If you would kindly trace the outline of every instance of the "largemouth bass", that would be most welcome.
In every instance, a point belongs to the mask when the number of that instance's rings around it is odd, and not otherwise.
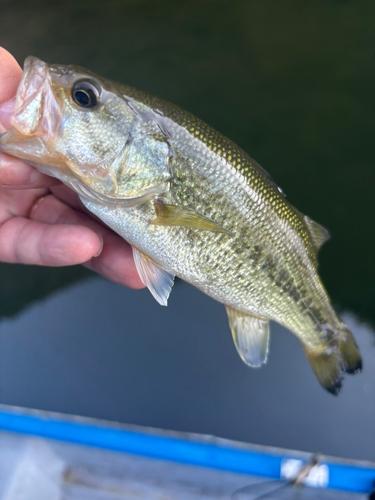
[[[276,321],[294,333],[300,340],[312,368],[322,386],[333,394],[338,394],[344,372],[354,373],[362,369],[361,358],[353,336],[334,311],[317,272],[317,251],[328,238],[326,230],[290,205],[271,177],[242,149],[194,116],[171,104],[133,88],[106,80],[80,67],[48,64],[34,57],[28,57],[25,62],[23,77],[18,89],[10,129],[0,136],[0,150],[34,164],[42,172],[57,178],[77,192],[86,208],[132,245],[135,263],[140,277],[160,304],[166,305],[176,275],[225,305],[235,345],[243,361],[254,368],[266,362],[269,346],[269,321]]]

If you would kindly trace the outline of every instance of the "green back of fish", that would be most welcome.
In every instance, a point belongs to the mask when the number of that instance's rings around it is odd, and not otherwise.
[[[193,138],[197,139],[215,155],[222,157],[225,161],[230,163],[236,169],[246,182],[259,196],[264,204],[270,207],[276,215],[298,233],[312,262],[316,263],[317,252],[319,245],[314,239],[313,235],[305,220],[304,216],[287,201],[284,194],[271,177],[251,156],[230,140],[192,114],[164,100],[128,86],[118,84],[118,89],[122,94],[135,100],[155,110],[185,129]]]

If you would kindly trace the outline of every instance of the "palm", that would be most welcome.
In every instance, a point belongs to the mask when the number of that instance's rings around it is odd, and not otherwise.
[[[54,179],[41,174],[32,167],[16,159],[4,154],[0,154],[0,261],[53,266],[63,266],[81,263],[118,283],[135,288],[143,287],[134,265],[131,248],[126,242],[86,212],[77,195]],[[14,96],[21,74],[21,69],[9,53],[0,48],[0,106]]]

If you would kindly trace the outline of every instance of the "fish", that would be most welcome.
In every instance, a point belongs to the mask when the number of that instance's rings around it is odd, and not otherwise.
[[[298,337],[312,369],[321,385],[332,394],[338,394],[345,373],[354,374],[362,370],[362,360],[353,335],[337,315],[318,274],[317,254],[320,247],[329,237],[327,230],[292,206],[268,173],[242,149],[198,118],[174,105],[137,89],[107,80],[79,66],[46,63],[30,55],[25,61],[23,73],[10,118],[10,129],[0,135],[0,150],[28,162],[44,173],[57,178],[76,192],[86,208],[131,245],[138,274],[158,302],[166,306],[176,276],[189,283],[225,306],[235,346],[242,360],[251,367],[261,367],[267,360],[269,350],[270,320],[279,323]]]

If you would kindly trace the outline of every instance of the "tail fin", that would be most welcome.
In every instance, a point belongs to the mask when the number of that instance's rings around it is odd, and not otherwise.
[[[342,333],[342,337],[337,345],[327,347],[326,349],[317,351],[311,350],[304,346],[304,350],[307,358],[320,384],[330,393],[337,395],[341,389],[343,376],[344,372],[354,374],[362,370],[362,360],[357,345],[351,332],[344,326]]]
[[[343,367],[339,350],[330,348],[324,351],[316,351],[310,350],[304,346],[304,350],[307,358],[320,384],[329,392],[335,395],[337,395],[341,389],[343,376]]]
[[[354,374],[362,371],[363,363],[359,352],[358,347],[352,334],[347,327],[344,327],[344,339],[339,344],[339,350],[342,358],[344,370],[349,374]]]

